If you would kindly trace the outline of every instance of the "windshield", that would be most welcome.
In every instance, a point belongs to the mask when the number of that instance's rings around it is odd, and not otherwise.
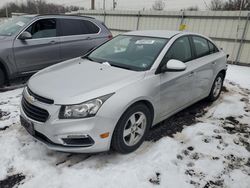
[[[102,63],[107,62],[112,66],[115,66],[132,70],[139,71],[144,71],[150,69],[150,68],[169,39],[148,37],[142,36],[129,36],[121,35],[108,42],[98,48],[91,53],[87,58],[94,61]]]
[[[1,24],[0,25],[0,36],[11,36],[13,35],[22,29],[32,18],[21,16],[20,17],[16,17],[12,19],[8,20],[8,21]]]

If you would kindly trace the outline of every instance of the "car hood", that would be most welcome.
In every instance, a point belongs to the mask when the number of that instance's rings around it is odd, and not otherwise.
[[[138,80],[143,78],[145,74],[144,72],[138,72],[115,67],[94,62],[84,59],[80,58],[76,58],[47,68],[37,73],[30,79],[28,83],[28,87],[36,94],[54,100],[55,104],[78,104],[91,99],[115,92],[121,88]]]

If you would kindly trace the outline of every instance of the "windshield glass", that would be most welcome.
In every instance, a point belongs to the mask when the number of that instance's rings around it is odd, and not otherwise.
[[[20,17],[16,17],[12,19],[8,20],[8,21],[1,24],[0,25],[0,35],[3,36],[11,36],[13,35],[22,29],[32,18],[21,16]]]
[[[108,42],[98,48],[91,53],[87,58],[94,61],[102,63],[107,62],[112,66],[115,66],[132,70],[139,71],[144,71],[150,69],[150,68],[161,51],[165,45],[167,43],[168,39],[161,38],[157,38],[141,36],[129,36],[121,35]]]

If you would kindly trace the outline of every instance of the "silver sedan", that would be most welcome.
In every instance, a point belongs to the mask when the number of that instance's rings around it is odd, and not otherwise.
[[[220,95],[227,68],[226,64],[227,58],[225,53],[220,49],[207,37],[193,33],[174,31],[135,31],[120,35],[81,57],[66,61],[43,70],[34,75],[29,81],[27,86],[24,90],[21,107],[21,123],[32,136],[44,143],[50,148],[54,150],[69,152],[89,153],[106,151],[112,148],[121,153],[127,153],[135,151],[143,142],[151,127],[183,109],[200,100],[206,98],[212,101],[216,100]]]

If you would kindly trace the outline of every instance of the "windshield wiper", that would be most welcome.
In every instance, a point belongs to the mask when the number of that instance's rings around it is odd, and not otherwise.
[[[81,57],[84,59],[85,58],[91,61],[95,61],[93,59],[88,56],[83,57],[85,56]]]
[[[110,63],[110,65],[116,67],[129,70],[134,70],[132,68],[128,67],[115,64]]]

